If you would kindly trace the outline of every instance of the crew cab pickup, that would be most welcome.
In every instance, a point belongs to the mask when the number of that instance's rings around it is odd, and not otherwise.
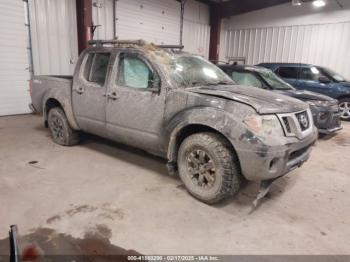
[[[87,132],[144,150],[167,159],[169,172],[178,173],[188,191],[201,201],[211,204],[237,192],[240,188],[242,179],[265,182],[274,180],[301,166],[309,157],[312,146],[317,138],[317,133],[308,104],[290,97],[255,88],[236,85],[222,70],[199,56],[192,55],[170,46],[157,46],[140,41],[97,41],[81,54],[73,76],[35,76],[32,85],[32,108],[43,116],[45,125],[49,128],[54,142],[66,146],[76,145],[79,141],[79,131]]]

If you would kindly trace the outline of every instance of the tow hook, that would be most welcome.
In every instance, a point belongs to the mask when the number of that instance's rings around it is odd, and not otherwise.
[[[276,179],[270,179],[272,180],[267,180],[261,181],[260,186],[260,188],[256,198],[253,202],[253,210],[257,208],[261,199],[263,199],[268,193],[270,189],[272,184]]]

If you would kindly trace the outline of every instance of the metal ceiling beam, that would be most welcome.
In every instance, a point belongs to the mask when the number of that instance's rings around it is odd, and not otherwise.
[[[277,5],[287,3],[292,1],[288,0],[243,0],[245,1],[237,0],[230,0],[232,1],[221,2],[217,4],[219,7],[219,14],[221,18],[237,15],[244,13],[253,11]]]
[[[210,35],[209,56],[209,60],[214,61],[218,61],[219,59],[220,42],[221,22],[221,18],[219,14],[219,6],[217,5],[212,5],[210,9]]]

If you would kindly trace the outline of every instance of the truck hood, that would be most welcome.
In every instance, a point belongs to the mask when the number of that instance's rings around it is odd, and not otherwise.
[[[299,99],[305,101],[315,100],[320,101],[327,101],[331,102],[335,101],[333,98],[320,94],[317,93],[304,90],[275,90],[273,91],[279,94],[285,95]]]
[[[253,87],[236,85],[220,85],[216,86],[206,86],[200,87],[186,88],[186,91],[194,93],[208,95],[227,99],[243,103],[251,106],[260,114],[268,114],[285,113],[296,112],[306,110],[309,106],[305,103],[299,100],[272,92],[257,88]]]

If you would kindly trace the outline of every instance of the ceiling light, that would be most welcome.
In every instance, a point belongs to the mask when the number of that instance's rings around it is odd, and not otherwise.
[[[326,4],[325,0],[315,0],[314,2],[313,0],[313,5],[316,7],[324,7]]]
[[[302,2],[301,4],[301,0],[292,0],[292,5],[295,6],[301,6]]]

